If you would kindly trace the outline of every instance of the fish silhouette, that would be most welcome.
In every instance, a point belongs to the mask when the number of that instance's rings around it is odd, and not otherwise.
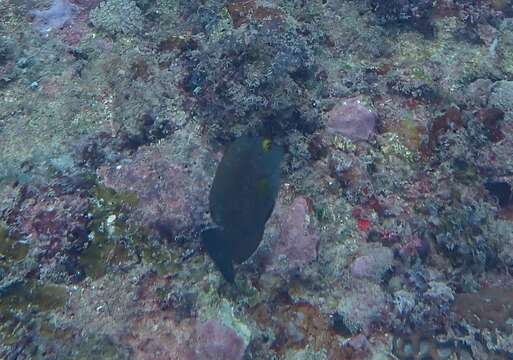
[[[240,264],[249,258],[255,251],[261,242],[266,222],[272,213],[280,185],[280,166],[283,155],[283,149],[270,140],[262,137],[244,137],[237,138],[226,150],[216,172],[209,197],[209,206],[212,219],[216,226],[202,232],[202,243],[208,253],[227,281],[233,283],[235,276],[233,263]]]

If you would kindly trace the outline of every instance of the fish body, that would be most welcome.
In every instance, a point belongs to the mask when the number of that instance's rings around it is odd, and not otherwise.
[[[227,281],[234,282],[234,277],[233,263],[240,264],[249,258],[257,248],[261,241],[266,223],[272,212],[280,185],[280,166],[283,155],[283,151],[281,147],[262,137],[241,137],[231,144],[226,150],[216,172],[209,197],[209,203],[211,216],[216,227],[206,230],[202,234],[203,245]]]

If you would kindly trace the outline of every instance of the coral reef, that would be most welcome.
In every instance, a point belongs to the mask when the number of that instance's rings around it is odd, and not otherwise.
[[[194,55],[198,50],[191,51],[192,65],[185,86],[197,99],[201,117],[205,121],[204,125],[212,135],[224,141],[251,130],[264,135],[284,135],[287,131],[296,130],[310,134],[318,125],[318,112],[311,106],[315,98],[310,96],[309,81],[314,76],[315,68],[310,49],[297,29],[287,27],[278,32],[265,28],[260,31],[238,30],[222,33],[216,37],[212,34],[213,40],[206,44],[206,57]]]
[[[143,25],[143,16],[141,11],[135,1],[115,0],[108,0],[100,3],[90,14],[92,24],[97,28],[111,35],[123,34],[136,35],[142,31]]]
[[[10,359],[219,359],[505,359],[513,357],[511,317],[513,249],[513,30],[511,1],[343,0],[292,1],[222,0],[54,0],[46,2],[3,0],[0,17],[0,358]],[[210,259],[200,235],[219,214],[209,209],[209,195],[217,166],[231,143],[242,135],[270,137],[283,151],[281,184],[273,210],[270,203],[258,217],[267,219],[260,243],[237,268],[233,283],[227,282]],[[216,202],[228,203],[226,190]],[[249,161],[239,168],[258,165],[259,161]],[[264,191],[267,182],[257,180]]]
[[[433,28],[431,22],[431,18],[434,11],[433,2],[424,0],[388,0],[384,1],[370,1],[370,5],[377,16],[378,22],[385,24],[407,24],[415,27],[426,35],[433,36]]]

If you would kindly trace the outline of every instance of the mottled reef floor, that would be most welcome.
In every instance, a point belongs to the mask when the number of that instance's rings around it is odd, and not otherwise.
[[[513,359],[513,337],[513,9],[512,0],[310,0],[0,0],[0,359],[297,359]],[[257,251],[236,270],[235,285],[227,283],[201,245],[200,233],[212,224],[208,204],[210,187],[226,146],[242,135],[265,136],[284,149],[280,192]]]

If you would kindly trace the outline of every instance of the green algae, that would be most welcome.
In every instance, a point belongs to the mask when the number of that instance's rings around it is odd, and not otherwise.
[[[38,332],[38,327],[44,330],[44,325],[49,313],[54,310],[64,309],[69,297],[67,287],[53,284],[39,284],[34,281],[12,280],[0,285],[0,347],[6,347],[15,346],[18,342],[23,340],[29,333],[33,336]],[[29,347],[23,347],[23,353],[32,355],[36,358],[44,358],[36,356],[38,349],[32,342]],[[56,336],[50,336],[52,340]]]
[[[395,65],[404,69],[409,64],[413,64],[410,69],[412,79],[424,82],[429,85],[436,82],[428,70],[433,63],[444,64],[438,70],[446,89],[451,93],[457,89],[463,87],[469,82],[477,78],[482,77],[491,72],[490,64],[494,62],[490,60],[489,49],[485,46],[467,44],[463,45],[453,38],[454,31],[463,25],[457,18],[453,17],[436,19],[437,36],[434,41],[422,38],[419,34],[411,32],[401,34],[396,43],[396,50],[397,56],[394,60]]]
[[[5,346],[15,346],[28,332],[32,332],[36,319],[39,319],[38,314],[44,314],[49,311],[60,309],[64,308],[68,300],[69,296],[66,287],[52,284],[43,285],[37,284],[32,281],[25,281],[15,280],[0,287],[0,345]],[[31,353],[38,349],[23,349]]]
[[[497,48],[497,52],[499,56],[499,61],[501,69],[507,76],[511,77],[513,74],[513,21],[510,19],[506,19],[502,24],[500,30],[500,34],[498,40]]]
[[[163,246],[155,245],[144,244],[141,250],[143,262],[148,265],[151,265],[159,276],[167,276],[174,275],[180,271],[181,267],[178,261],[178,256]]]
[[[456,159],[453,163],[453,170],[454,178],[458,181],[462,183],[470,185],[478,181],[479,177],[478,170],[468,162],[462,159]]]
[[[145,265],[150,266],[156,271],[159,276],[167,276],[177,274],[181,269],[179,262],[179,255],[159,243],[150,241],[147,230],[127,224],[127,212],[138,204],[138,196],[132,192],[117,192],[112,189],[99,185],[94,188],[94,196],[93,207],[91,211],[91,220],[89,224],[90,240],[89,246],[82,252],[78,259],[80,264],[91,279],[98,279],[105,275],[109,270],[123,265],[142,261]]]
[[[91,211],[91,220],[89,225],[90,235],[90,241],[89,245],[81,254],[78,258],[80,264],[84,269],[87,275],[93,279],[97,279],[105,275],[109,268],[113,266],[118,266],[134,259],[127,242],[131,237],[130,229],[125,220],[126,218],[125,212],[137,205],[138,199],[136,194],[129,192],[118,192],[103,186],[97,185],[93,191],[94,196],[93,207]]]
[[[68,326],[57,325],[52,319],[48,317],[43,318],[39,326],[39,332],[40,336],[46,339],[51,340],[57,339],[60,341],[67,342],[72,341],[74,336],[73,329]]]
[[[105,275],[109,267],[109,266],[118,265],[128,262],[130,259],[130,254],[128,249],[125,244],[118,242],[111,242],[107,237],[103,237],[100,239],[95,239],[91,245],[79,256],[79,261],[88,276],[93,279],[97,279]]]
[[[124,207],[134,207],[138,204],[139,200],[137,196],[134,192],[125,191],[123,192],[117,192],[114,190],[105,186],[97,185],[94,190],[94,194],[99,204],[105,208],[105,210],[120,210]]]
[[[8,236],[7,228],[4,224],[0,223],[0,268],[3,262],[16,261],[22,260],[27,255],[29,248],[28,244],[19,241]]]
[[[397,157],[406,161],[410,164],[415,164],[417,160],[417,155],[406,146],[402,143],[400,137],[395,133],[384,133],[383,136],[383,140],[381,148],[382,153],[385,157],[389,157],[393,156]]]
[[[20,281],[14,281],[6,286],[5,286],[0,289],[0,311],[20,310],[24,311],[33,308],[43,311],[48,311],[64,307],[68,299],[68,294],[66,288],[64,287],[52,284],[44,285],[38,285]]]
[[[329,210],[324,207],[315,206],[315,212],[314,210],[315,217],[319,223],[324,224],[329,223],[330,219]]]
[[[431,86],[434,82],[434,81],[431,75],[426,72],[422,67],[418,66],[413,66],[411,69],[411,73],[412,77],[416,80],[421,81]]]
[[[16,344],[23,336],[27,332],[26,325],[23,320],[13,311],[0,311],[0,346],[12,346]]]
[[[333,140],[333,145],[339,150],[346,152],[356,152],[358,146],[349,139],[343,136],[340,136],[336,135]]]
[[[64,307],[68,299],[68,293],[66,288],[62,286],[50,284],[43,286],[38,286],[34,287],[28,300],[30,300],[33,305],[37,306],[41,310],[45,311],[57,309]]]

